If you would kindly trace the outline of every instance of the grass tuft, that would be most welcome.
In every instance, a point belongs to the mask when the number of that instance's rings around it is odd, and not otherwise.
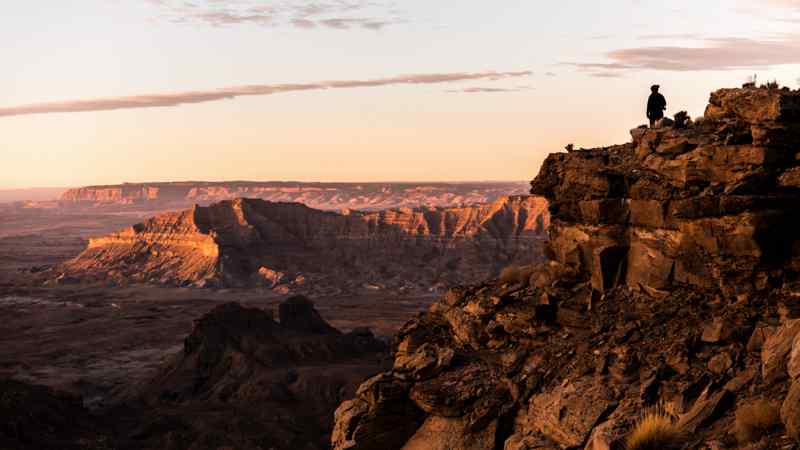
[[[680,430],[675,422],[674,418],[661,407],[647,410],[637,422],[633,430],[628,437],[626,441],[626,448],[629,450],[666,450],[676,448],[680,446],[681,436]]]

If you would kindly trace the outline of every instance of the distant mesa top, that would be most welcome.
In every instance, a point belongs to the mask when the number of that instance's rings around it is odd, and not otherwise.
[[[129,183],[118,185],[91,186],[67,190],[61,197],[59,203],[63,208],[122,209],[130,210],[141,209],[183,209],[195,205],[206,206],[216,202],[238,198],[255,198],[276,202],[298,202],[314,208],[326,210],[367,210],[372,211],[384,209],[421,206],[444,207],[482,203],[490,203],[505,195],[518,195],[526,193],[526,182],[463,182],[441,183],[410,182],[364,183],[263,182],[233,181],[227,182],[199,182]]]

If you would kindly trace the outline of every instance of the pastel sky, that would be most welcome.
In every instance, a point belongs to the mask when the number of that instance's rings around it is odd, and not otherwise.
[[[627,142],[629,129],[644,122],[644,105],[651,83],[661,84],[670,114],[683,109],[700,116],[712,89],[739,86],[751,74],[797,88],[800,79],[800,0],[539,1],[535,0],[323,0],[308,2],[285,0],[20,0],[4,3],[0,23],[0,188],[181,180],[301,180],[305,181],[524,180],[534,177],[543,158],[568,143],[586,147]]]

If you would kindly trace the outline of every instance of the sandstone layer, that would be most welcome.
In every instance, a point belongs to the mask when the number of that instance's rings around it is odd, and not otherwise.
[[[121,282],[152,282],[175,285],[214,286],[259,286],[292,289],[337,285],[428,289],[433,286],[489,277],[507,264],[536,261],[545,230],[549,223],[546,200],[533,196],[502,197],[494,203],[460,208],[418,208],[344,214],[317,210],[298,203],[276,203],[253,199],[238,199],[176,213],[162,214],[123,231],[90,240],[87,250],[62,268],[59,280],[94,280]]]
[[[240,198],[255,198],[275,202],[292,202],[303,203],[313,208],[327,210],[377,210],[416,206],[444,207],[493,202],[502,196],[525,194],[527,184],[520,182],[427,183],[321,183],[299,182],[257,182],[231,181],[227,182],[176,182],[154,183],[129,183],[118,185],[90,186],[66,190],[61,196],[59,203],[63,208],[88,208],[105,210],[124,209],[182,209],[197,204],[206,206],[213,203]]]
[[[796,180],[800,165],[800,91],[748,88],[713,92],[704,118],[680,128],[634,129],[632,144],[550,155],[532,185],[532,193],[546,196],[552,216],[548,260],[525,279],[498,280],[450,290],[425,313],[408,323],[393,340],[394,368],[363,383],[355,396],[338,407],[332,441],[334,449],[495,449],[516,450],[584,448],[590,450],[625,448],[637,422],[648,409],[659,408],[673,430],[663,440],[636,449],[795,448],[800,438],[800,286],[797,279],[799,185]]]

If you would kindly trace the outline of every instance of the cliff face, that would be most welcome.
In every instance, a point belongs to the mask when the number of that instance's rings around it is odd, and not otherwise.
[[[120,209],[171,209],[188,208],[195,204],[204,205],[239,198],[257,198],[274,202],[292,202],[303,203],[312,208],[327,210],[377,210],[425,205],[432,207],[444,207],[493,202],[502,196],[523,194],[527,191],[525,183],[514,182],[440,183],[312,183],[290,182],[232,182],[125,183],[121,185],[93,186],[71,189],[61,194],[60,205],[67,208],[88,208],[109,210]]]
[[[532,192],[549,198],[554,221],[549,234],[555,260],[591,273],[593,287],[602,292],[618,284],[664,289],[676,284],[720,289],[728,296],[767,288],[788,272],[795,273],[799,249],[794,244],[793,232],[800,224],[796,175],[800,112],[800,94],[760,89],[728,89],[713,93],[704,119],[690,128],[633,129],[633,143],[605,149],[550,155],[532,185]]]
[[[163,214],[121,232],[91,240],[87,249],[63,268],[66,276],[79,278],[145,281],[184,285],[297,285],[332,276],[353,283],[402,283],[408,280],[419,280],[419,286],[430,286],[438,282],[450,282],[452,277],[486,276],[517,259],[536,259],[543,234],[549,223],[545,199],[529,196],[504,197],[491,204],[457,208],[400,209],[376,212],[356,212],[345,215],[317,210],[297,203],[275,203],[252,199],[237,199],[178,213]]]
[[[667,426],[656,442],[634,448],[784,448],[800,440],[800,285],[798,281],[798,201],[800,197],[800,91],[747,88],[714,92],[704,118],[683,128],[634,129],[632,144],[550,155],[532,185],[532,192],[547,197],[552,215],[548,260],[525,278],[506,282],[495,280],[449,291],[426,313],[406,324],[394,340],[394,368],[363,383],[355,396],[337,409],[332,442],[335,449],[497,449],[516,450],[584,448],[588,450],[625,448],[647,408],[660,408]]]

